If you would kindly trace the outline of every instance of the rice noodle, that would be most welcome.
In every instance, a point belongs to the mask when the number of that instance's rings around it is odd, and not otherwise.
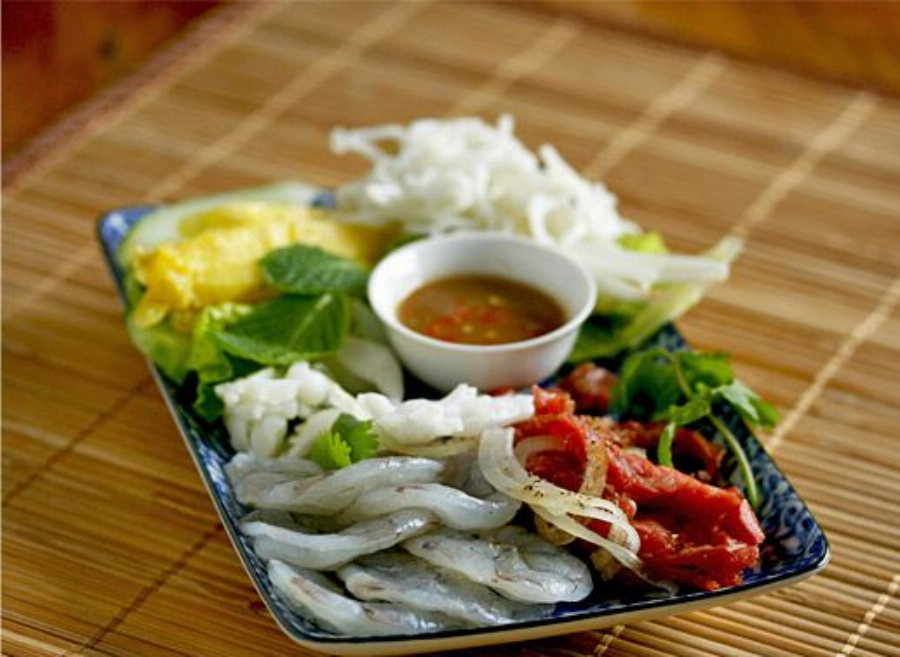
[[[727,278],[729,265],[712,257],[639,253],[622,248],[617,241],[621,236],[641,233],[640,227],[618,214],[616,197],[601,183],[585,179],[549,144],[540,147],[536,156],[514,136],[514,120],[509,116],[501,116],[495,127],[477,118],[422,119],[405,126],[395,124],[350,130],[338,128],[332,132],[332,149],[339,154],[355,152],[373,163],[368,175],[337,189],[338,208],[357,221],[378,224],[400,223],[406,231],[430,234],[461,230],[486,230],[524,234],[544,244],[556,247],[588,266],[595,274],[601,293],[618,298],[637,300],[647,298],[654,284],[684,282],[705,286]]]

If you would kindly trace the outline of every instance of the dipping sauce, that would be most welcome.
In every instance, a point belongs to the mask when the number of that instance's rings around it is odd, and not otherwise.
[[[398,307],[398,320],[412,330],[432,338],[449,342],[478,345],[495,345],[527,340],[551,332],[566,323],[565,313],[556,301],[543,292],[529,285],[498,277],[478,275],[463,275],[438,279],[419,288],[409,295]]]

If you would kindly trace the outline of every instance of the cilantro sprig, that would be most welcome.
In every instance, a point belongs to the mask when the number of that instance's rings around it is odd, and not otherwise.
[[[746,385],[735,378],[728,355],[719,353],[671,352],[661,348],[651,348],[631,355],[625,360],[612,395],[611,410],[619,415],[667,423],[661,436],[657,449],[657,458],[661,465],[672,467],[672,445],[677,429],[707,419],[722,436],[728,448],[736,459],[745,484],[747,499],[755,509],[760,505],[760,496],[749,461],[739,441],[730,429],[714,412],[715,405],[724,403],[730,405],[739,415],[748,428],[771,428],[778,422],[779,416],[774,406],[762,399]]]
[[[360,461],[377,455],[379,443],[371,421],[361,421],[348,414],[341,414],[335,421],[331,428],[325,431],[317,437],[309,453],[308,458],[314,461],[327,470],[339,469]]]

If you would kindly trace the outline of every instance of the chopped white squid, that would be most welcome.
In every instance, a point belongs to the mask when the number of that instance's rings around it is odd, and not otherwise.
[[[338,533],[324,534],[307,533],[300,528],[268,523],[257,520],[241,523],[241,533],[252,538],[254,551],[263,559],[278,559],[302,567],[317,570],[325,570],[337,567],[361,556],[389,548],[405,540],[435,528],[440,524],[435,514],[422,510],[402,510],[394,513],[358,523]]]
[[[488,586],[507,598],[524,602],[552,603],[583,600],[592,591],[592,580],[588,568],[581,560],[530,532],[515,526],[508,526],[498,530],[473,535],[453,530],[443,529],[424,534],[403,543],[404,549],[434,565],[449,569],[471,580]]]
[[[415,399],[396,404],[389,396],[371,392],[352,395],[324,373],[301,361],[291,366],[284,377],[278,377],[271,368],[217,387],[216,391],[224,403],[224,418],[234,449],[251,452],[260,457],[272,457],[284,451],[290,456],[303,457],[308,453],[318,436],[330,428],[340,414],[346,413],[362,421],[372,420],[383,450],[425,457],[442,458],[477,449],[478,438],[485,429],[508,426],[531,417],[535,411],[531,395],[494,396],[481,394],[473,387],[462,384],[440,400]],[[350,342],[351,351],[369,352],[371,347],[360,347],[362,341]],[[384,387],[392,387],[378,376],[372,376],[373,382]],[[289,424],[299,419],[292,434],[287,436]]]
[[[417,557],[400,552],[391,551],[366,556],[338,570],[337,574],[349,591],[361,600],[375,600],[400,603],[418,610],[440,612],[475,625],[492,625],[544,617],[551,611],[551,606],[515,602],[502,597],[486,586],[474,582],[454,572],[434,566]]]
[[[485,230],[517,233],[562,250],[588,267],[595,275],[599,290],[607,296],[630,300],[647,299],[655,284],[691,283],[702,287],[726,279],[730,265],[716,257],[637,253],[619,246],[621,236],[640,234],[640,227],[618,214],[616,197],[601,183],[583,178],[549,144],[539,148],[536,156],[514,136],[514,119],[504,114],[494,127],[478,118],[424,119],[405,125],[393,124],[350,130],[338,128],[332,132],[332,149],[338,153],[358,153],[373,163],[368,175],[337,189],[338,208],[356,222],[402,224],[408,232],[439,233],[456,230]],[[734,251],[740,242],[732,238],[727,250]]]
[[[386,447],[398,451],[427,454],[433,456],[448,456],[458,452],[451,449],[439,450],[453,444],[462,445],[466,451],[476,447],[478,438],[487,428],[507,426],[527,419],[535,413],[532,395],[516,395],[494,396],[481,394],[472,386],[461,384],[440,400],[417,399],[406,401],[396,406],[392,412],[381,415],[375,419],[375,426]]]
[[[437,515],[445,526],[460,530],[493,529],[509,523],[521,506],[520,502],[501,493],[495,493],[487,499],[473,497],[458,489],[436,483],[416,483],[377,488],[361,495],[335,519],[340,523],[350,523],[375,517],[402,509],[417,508],[426,509]]]
[[[347,413],[364,420],[390,412],[395,404],[387,397],[378,393],[365,393],[354,397],[326,374],[312,367],[306,361],[297,361],[281,376],[272,368],[266,368],[248,376],[216,386],[215,391],[224,404],[223,418],[235,451],[249,451],[260,457],[273,457],[282,451],[288,438],[288,429],[292,421],[305,419],[324,409],[335,410],[339,413]],[[402,398],[402,374],[392,354],[367,340],[352,339],[347,343],[352,355],[365,354],[379,366],[379,375],[371,377],[371,384],[383,386],[390,395]],[[293,446],[291,454],[302,457],[311,444],[308,433],[302,436],[302,424],[292,438]]]
[[[368,459],[341,469],[308,476],[300,476],[265,487],[235,487],[241,503],[264,509],[273,509],[320,515],[337,513],[343,510],[362,494],[384,486],[438,482],[443,468],[441,461],[412,457],[385,457]]]
[[[273,586],[282,598],[296,613],[313,620],[324,629],[340,634],[355,636],[375,636],[393,634],[414,634],[443,630],[458,627],[458,623],[439,613],[415,611],[398,604],[360,602],[343,595],[329,579],[320,573],[297,569],[279,560],[271,560],[268,565],[268,574]]]

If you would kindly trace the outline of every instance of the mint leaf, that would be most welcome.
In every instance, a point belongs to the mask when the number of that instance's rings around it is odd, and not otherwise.
[[[763,400],[750,388],[740,381],[734,381],[728,385],[719,387],[711,392],[714,396],[725,400],[734,408],[749,425],[766,428],[772,428],[779,420],[779,413],[773,405]]]
[[[364,291],[368,276],[367,270],[357,262],[331,254],[319,248],[298,244],[273,250],[260,260],[260,265],[264,278],[277,289],[284,293],[306,295],[338,292],[361,295]]]
[[[341,295],[327,294],[317,297],[281,296],[258,305],[251,312],[234,323],[218,332],[216,338],[222,349],[232,355],[266,365],[288,365],[298,360],[306,360],[331,353],[339,349],[348,331],[349,321],[349,311],[347,299]]]
[[[199,416],[210,422],[222,416],[224,412],[224,405],[222,401],[215,392],[214,389],[218,382],[198,382],[195,399],[192,406]]]
[[[340,435],[331,430],[326,430],[314,442],[307,457],[314,461],[326,470],[334,470],[351,465],[351,448]]]

